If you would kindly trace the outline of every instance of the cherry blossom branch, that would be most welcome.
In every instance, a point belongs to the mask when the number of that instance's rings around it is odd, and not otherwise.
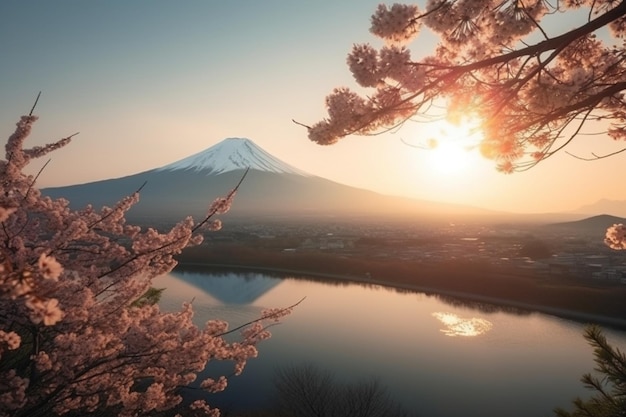
[[[622,1],[619,5],[602,15],[586,24],[554,38],[550,38],[533,45],[469,64],[454,66],[443,66],[438,69],[445,68],[451,71],[432,81],[432,83],[407,99],[411,100],[422,94],[424,91],[432,89],[436,84],[445,83],[449,83],[462,75],[498,64],[510,62],[516,58],[527,56],[538,56],[543,52],[560,49],[576,40],[601,28],[613,21],[623,16],[626,11],[626,1]],[[418,66],[431,65],[418,62],[407,63]],[[433,69],[438,67],[432,65]]]
[[[283,308],[279,309],[275,312],[269,315],[261,317],[255,320],[253,320],[227,331],[214,335],[217,337],[222,337],[237,331],[252,324],[277,317],[282,317],[285,313],[290,311],[304,301],[307,297],[304,297],[293,305]]]
[[[124,208],[125,207],[123,198],[122,201],[117,204],[111,211],[92,223],[88,225],[88,229],[93,229],[96,225],[101,223],[109,217],[117,212],[121,211],[125,211]],[[143,181],[145,182],[133,193],[127,198],[131,198],[134,196],[139,195],[140,192],[144,187],[147,183],[147,181]]]
[[[30,115],[21,118],[14,133],[7,142],[6,161],[0,161],[0,182],[4,191],[0,197],[1,240],[0,257],[0,409],[15,417],[69,414],[154,415],[175,408],[180,401],[180,385],[192,383],[209,360],[234,360],[235,375],[241,373],[249,359],[258,355],[257,344],[270,336],[267,329],[292,310],[286,309],[263,310],[261,319],[272,323],[253,321],[241,330],[240,341],[227,342],[217,334],[227,330],[228,324],[220,320],[209,320],[203,330],[194,325],[192,305],[187,303],[179,313],[164,313],[154,304],[132,304],[139,293],[152,284],[152,279],[175,266],[175,255],[189,246],[200,243],[202,235],[197,231],[216,215],[226,213],[248,170],[231,193],[214,201],[199,225],[190,217],[179,222],[166,233],[150,228],[142,233],[140,227],[126,224],[125,213],[138,199],[140,189],[111,208],[105,207],[99,213],[90,206],[82,210],[72,210],[66,200],[45,198],[36,188],[36,182],[22,171],[30,160],[66,144],[68,139],[42,148],[24,149],[23,145],[37,117]],[[206,379],[199,385],[207,391],[218,391],[226,387],[226,378],[222,375],[218,380]],[[191,416],[210,408],[203,405],[191,404]]]
[[[541,161],[546,159],[554,155],[571,143],[580,132],[585,122],[593,110],[593,108],[589,108],[583,118],[578,124],[574,132],[570,134],[567,140],[559,145],[556,149],[551,149],[554,144],[554,142],[549,143],[548,148],[546,149],[542,158],[531,161],[524,164],[519,164],[516,171],[524,171],[528,170],[536,165]],[[575,120],[576,116],[572,115],[567,122],[566,120],[556,134],[557,137],[560,137],[567,127]],[[539,126],[535,131],[539,131],[543,126]]]
[[[218,204],[209,211],[209,212],[199,224],[192,228],[190,232],[173,240],[151,249],[145,252],[135,254],[115,267],[103,273],[98,276],[101,278],[119,270],[137,259],[156,253],[174,245],[185,239],[187,239],[200,227],[205,224],[216,214],[221,210]],[[236,186],[228,195],[224,200],[228,202],[235,194],[242,183],[250,168],[247,168]]]
[[[596,105],[601,102],[604,98],[609,97],[620,92],[626,88],[626,81],[622,81],[609,86],[605,89],[584,99],[572,104],[558,108],[548,113],[524,123],[520,125],[522,131],[534,125],[539,125],[544,126],[555,120],[560,118],[572,112],[582,113],[583,111],[594,110]]]
[[[50,163],[51,159],[48,159],[38,171],[30,185],[27,190],[23,198],[25,200],[29,193],[31,191],[37,180],[43,171],[47,166]]]
[[[468,86],[467,95],[483,96],[483,102],[476,101],[475,113],[485,121],[485,127],[491,130],[490,140],[496,143],[510,141],[514,145],[503,143],[511,152],[506,157],[518,159],[516,150],[526,139],[516,135],[525,135],[536,126],[547,127],[570,113],[580,114],[601,105],[603,99],[610,99],[603,108],[607,110],[618,105],[610,98],[626,89],[621,77],[620,57],[617,52],[608,52],[599,76],[585,69],[576,77],[606,77],[604,83],[599,79],[582,84],[593,96],[583,96],[583,90],[570,91],[566,88],[570,80],[552,73],[549,67],[561,56],[565,62],[577,59],[574,55],[576,47],[594,47],[591,33],[623,17],[626,12],[626,1],[620,1],[617,5],[582,25],[559,36],[548,38],[534,13],[529,11],[522,2],[513,2],[515,11],[507,10],[502,12],[511,14],[523,12],[530,25],[539,29],[546,39],[535,44],[506,52],[501,44],[500,53],[474,62],[447,65],[440,63],[447,59],[444,49],[440,49],[442,60],[436,56],[421,62],[411,62],[409,54],[403,54],[399,59],[406,60],[405,64],[417,68],[417,75],[405,75],[407,86],[403,85],[403,79],[388,73],[389,62],[383,61],[383,53],[389,54],[390,48],[385,47],[378,52],[371,47],[355,48],[349,58],[349,64],[358,83],[364,87],[377,87],[376,95],[364,99],[346,89],[337,89],[326,99],[330,117],[312,126],[291,120],[295,123],[308,129],[310,139],[321,144],[331,144],[350,134],[369,134],[380,131],[384,128],[395,129],[438,98],[462,99],[464,94],[458,89]],[[412,37],[414,28],[410,27],[399,34],[381,24],[386,13],[394,13],[395,8],[398,15],[415,12],[416,7],[396,5],[389,11],[382,5],[372,19],[372,32],[379,37],[401,42]],[[545,87],[564,90],[561,96],[530,99],[521,96],[533,97],[533,89],[541,89],[542,85],[538,77],[546,73],[549,81]],[[513,73],[502,82],[499,74],[500,66],[508,66],[518,74],[513,78]],[[454,38],[456,31],[473,30],[468,26],[463,26],[468,17],[461,17],[461,25],[444,35]],[[527,105],[541,105],[543,100],[549,104],[541,107],[546,113],[533,115]],[[470,91],[470,79],[487,89]],[[527,68],[532,56],[538,61],[536,67]],[[435,2],[435,6],[445,7],[452,6],[450,2]],[[409,27],[417,20],[428,18],[424,15],[409,21]],[[512,118],[508,127],[498,124]],[[525,60],[520,67],[517,61],[524,56]],[[397,86],[392,85],[385,77],[396,81]],[[358,63],[370,61],[369,67]],[[452,51],[450,61],[457,56]],[[442,8],[437,14],[446,15]],[[516,108],[515,100],[522,100]],[[524,118],[515,116],[525,112]],[[557,137],[547,137],[554,142]]]
[[[539,61],[539,65],[528,73],[525,77],[522,78],[516,77],[513,83],[517,85],[509,91],[500,101],[500,105],[494,110],[490,116],[494,118],[502,111],[504,110],[508,102],[517,95],[522,88],[535,76],[539,77],[541,73],[546,72],[545,68],[547,68],[548,64],[557,58],[560,53],[564,50],[567,45],[563,44],[554,49],[546,59],[540,60],[538,55],[537,60]],[[523,70],[520,67],[520,72]]]
[[[70,387],[61,385],[57,387],[47,395],[40,403],[41,406],[34,409],[30,409],[24,414],[28,416],[47,415],[52,408],[51,403],[59,404],[64,400],[70,397],[72,393],[68,392],[65,396],[58,397],[63,391],[67,391]],[[109,369],[113,371],[128,365],[128,363],[121,361],[114,365],[110,364],[113,358],[105,357],[107,358],[102,358],[85,367],[76,373],[75,380],[72,386],[76,386],[77,383],[81,381],[81,378],[93,370],[104,365],[109,365]],[[110,373],[110,371],[102,374]]]
[[[626,1],[623,1],[620,5],[585,25],[560,36],[544,41],[532,46],[470,64],[450,67],[449,72],[438,77],[413,94],[405,98],[394,107],[393,111],[405,104],[410,103],[418,97],[442,84],[448,84],[452,85],[454,81],[463,75],[468,74],[476,70],[484,68],[500,63],[505,63],[515,58],[526,56],[537,56],[546,51],[553,51],[549,58],[543,61],[541,66],[531,73],[534,75],[551,60],[555,58],[565,47],[577,39],[602,27],[614,20],[623,16],[626,11]],[[626,82],[619,82],[607,88],[601,92],[584,100],[562,108],[555,112],[544,115],[543,119],[552,120],[559,115],[568,113],[577,109],[584,108],[591,104],[596,105],[605,97],[610,96],[626,89]],[[514,82],[523,84],[533,77],[525,77],[526,78]],[[416,109],[421,107],[425,99],[415,105]],[[383,109],[382,115],[391,109]],[[413,65],[424,65],[421,63],[409,63]],[[434,98],[435,93],[429,95]],[[533,123],[526,127],[532,126]]]
[[[561,35],[545,40],[534,45],[473,63],[459,66],[453,69],[453,73],[463,73],[488,67],[498,63],[508,62],[516,58],[528,55],[535,56],[547,51],[557,49],[562,43],[566,45],[601,28],[618,19],[624,16],[626,12],[626,0],[622,0],[620,4],[605,13],[583,25]]]
[[[221,208],[219,205],[215,205],[209,212],[202,221],[195,226],[192,230],[193,233],[205,224],[215,215],[219,212]],[[247,167],[239,181],[233,189],[229,193],[224,199],[225,202],[229,202],[234,196],[243,182],[248,173],[251,168]]]

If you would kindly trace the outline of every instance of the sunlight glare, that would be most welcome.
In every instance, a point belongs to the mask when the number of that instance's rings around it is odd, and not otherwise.
[[[462,336],[469,337],[481,335],[489,331],[493,326],[490,321],[480,318],[473,317],[471,318],[463,318],[454,313],[435,312],[431,314],[440,321],[446,328],[439,330],[447,336]]]
[[[429,130],[431,138],[428,141],[428,153],[427,162],[431,171],[444,176],[460,175],[472,169],[473,151],[480,141],[477,134],[472,132],[471,126],[467,123],[463,123],[457,126],[444,121],[440,121],[433,124]]]
[[[468,151],[463,149],[457,144],[449,142],[443,142],[430,151],[428,163],[432,171],[434,171],[440,174],[448,175],[457,174],[466,170],[469,164],[469,158]]]

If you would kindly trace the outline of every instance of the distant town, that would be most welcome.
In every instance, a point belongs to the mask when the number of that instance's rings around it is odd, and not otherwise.
[[[203,246],[215,249],[230,245],[278,254],[323,254],[345,259],[390,260],[411,262],[429,266],[456,263],[487,266],[492,270],[538,277],[558,277],[590,284],[626,285],[626,254],[608,248],[603,241],[606,227],[611,225],[609,215],[575,222],[549,225],[503,223],[497,224],[463,223],[414,224],[400,221],[344,220],[279,220],[259,222],[227,221],[221,231],[207,234]]]

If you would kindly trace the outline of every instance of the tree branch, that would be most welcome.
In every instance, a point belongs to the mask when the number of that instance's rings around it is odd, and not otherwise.
[[[597,155],[596,153],[592,153],[593,157],[589,158],[581,157],[569,152],[570,151],[565,151],[565,153],[577,159],[579,159],[585,161],[593,161],[610,157],[621,153],[625,151],[626,151],[626,148],[619,149],[621,150],[602,155]]]
[[[243,324],[232,329],[219,334],[215,335],[215,337],[221,337],[230,334],[250,325],[257,322],[265,320],[270,319],[279,315],[286,311],[294,308],[306,299],[306,296],[299,300],[299,301],[292,305],[281,309],[275,313],[270,315],[261,317]]]
[[[35,101],[29,113],[29,116],[32,116],[32,114],[36,106],[41,95],[41,91],[40,91],[37,96]]]

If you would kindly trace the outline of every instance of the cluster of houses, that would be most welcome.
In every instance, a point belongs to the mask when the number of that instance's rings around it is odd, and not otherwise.
[[[280,227],[256,226],[256,230],[247,230],[249,236],[266,241],[279,241],[287,236],[292,244],[282,248],[282,252],[319,251],[336,253],[345,256],[376,258],[389,258],[433,264],[455,260],[482,262],[525,273],[549,276],[564,276],[582,279],[600,280],[608,282],[626,284],[626,254],[607,248],[600,238],[573,236],[557,231],[546,231],[542,229],[506,228],[492,228],[485,226],[468,226],[452,225],[448,228],[426,229],[401,228],[382,225],[373,225],[358,227],[354,225],[340,225],[303,224],[287,228],[284,224]],[[521,248],[531,239],[543,241],[552,250],[546,256],[536,257],[523,256]]]

